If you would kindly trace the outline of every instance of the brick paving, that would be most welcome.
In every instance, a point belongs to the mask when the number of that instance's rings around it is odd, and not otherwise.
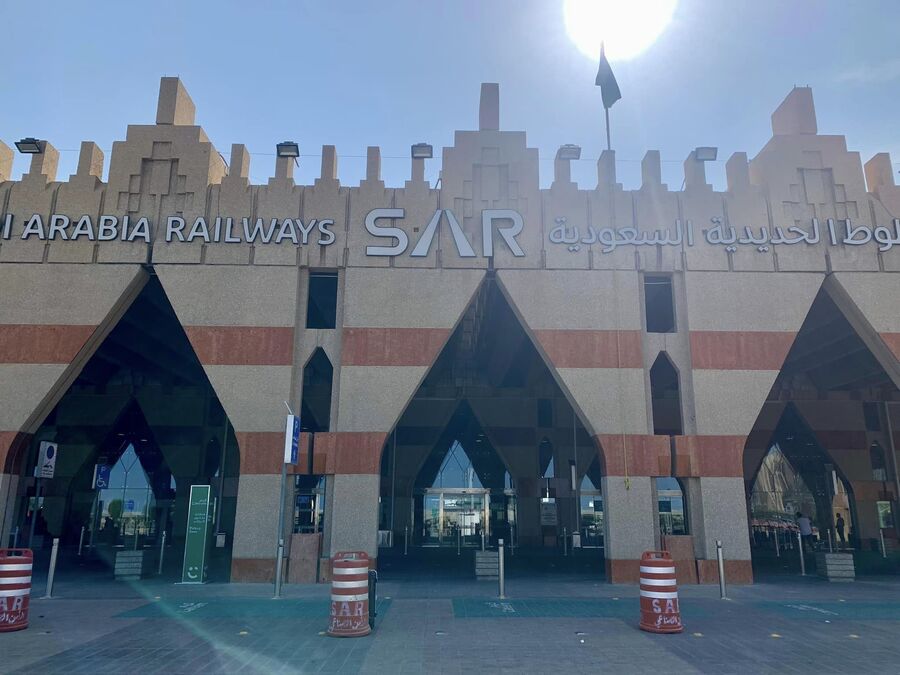
[[[422,673],[500,672],[505,673],[620,673],[656,671],[671,673],[900,673],[900,578],[870,578],[850,584],[830,584],[816,578],[775,578],[747,587],[730,587],[728,600],[719,600],[717,587],[682,587],[680,596],[686,632],[679,635],[653,635],[638,630],[637,587],[610,585],[581,576],[559,574],[509,580],[506,601],[496,598],[497,584],[457,578],[447,579],[407,577],[379,584],[380,614],[374,634],[364,638],[336,639],[325,636],[329,588],[321,585],[287,587],[284,600],[271,600],[271,586],[240,584],[188,587],[152,581],[134,584],[59,578],[53,600],[39,599],[44,589],[36,585],[29,630],[0,635],[0,671],[20,673]]]

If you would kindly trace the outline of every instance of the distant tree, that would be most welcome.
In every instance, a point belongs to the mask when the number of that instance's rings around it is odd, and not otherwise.
[[[121,499],[115,499],[110,501],[107,507],[108,515],[114,520],[119,520],[122,514],[123,510],[123,503]]]

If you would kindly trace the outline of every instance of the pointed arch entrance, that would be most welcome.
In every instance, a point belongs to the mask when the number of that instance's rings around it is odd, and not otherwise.
[[[211,485],[213,498],[210,527],[217,536],[208,553],[210,580],[229,580],[240,459],[234,431],[157,278],[152,275],[49,412],[10,468],[21,477],[13,506],[14,535],[21,544],[31,544],[42,556],[53,538],[59,538],[62,551],[58,569],[63,575],[76,569],[95,573],[100,578],[112,577],[118,552],[142,552],[142,574],[156,574],[162,556],[163,577],[179,578],[186,529],[188,501],[191,485]],[[57,470],[52,478],[33,478],[41,442],[54,441],[58,447]]]
[[[531,554],[543,559],[563,558],[573,547],[591,543],[592,574],[602,575],[602,504],[599,451],[492,276],[488,276],[389,436],[381,460],[380,540],[385,546],[378,554],[390,570],[389,557],[407,546],[457,549],[478,548],[496,546],[500,538],[515,548],[517,560],[524,560]],[[580,487],[589,473],[589,517],[584,519]]]
[[[798,513],[809,518],[813,529],[812,546],[820,550],[842,549],[853,553],[858,575],[877,570],[881,537],[889,547],[897,541],[896,521],[898,486],[895,457],[896,444],[891,431],[898,423],[891,404],[900,399],[900,391],[883,359],[886,351],[877,349],[879,338],[833,279],[826,281],[813,303],[775,381],[744,449],[744,472],[754,569],[761,572],[799,569],[796,539]],[[892,448],[882,456],[877,448]]]

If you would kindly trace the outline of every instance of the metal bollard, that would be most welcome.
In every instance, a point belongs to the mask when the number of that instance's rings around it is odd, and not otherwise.
[[[461,528],[457,528],[457,555],[459,556],[461,553]]]
[[[85,531],[85,526],[82,526],[79,539],[78,552],[77,554],[80,558],[82,555],[83,544]]]
[[[485,533],[484,529],[482,529],[481,534],[481,549],[483,553],[485,550]]]
[[[369,570],[368,575],[368,580],[369,612],[368,621],[370,629],[375,629],[375,619],[377,616],[377,590],[378,574],[376,570]]]
[[[52,591],[54,582],[55,572],[57,561],[59,542],[59,538],[53,538],[53,542],[47,581],[46,595],[42,598],[48,599],[52,598]]]
[[[163,564],[164,560],[165,546],[167,534],[164,529],[161,536],[161,541],[159,557],[158,571],[158,575],[162,576],[163,570]]]
[[[804,554],[802,537],[798,529],[797,535],[799,555],[800,559],[801,572],[801,576],[806,576]]]
[[[568,537],[567,528],[564,527],[563,534],[564,553],[564,557],[568,555]]]
[[[499,599],[505,599],[505,577],[504,554],[504,539],[498,539],[499,559]]]
[[[886,549],[884,536],[883,529],[879,528],[880,540],[880,545],[883,559],[887,557],[886,553]]]
[[[834,552],[833,547],[832,538],[830,529],[829,529],[825,531],[827,532],[827,534],[829,553],[833,553]]]
[[[409,528],[407,525],[404,530],[404,556],[408,556],[408,540]]]
[[[278,600],[281,596],[283,558],[284,554],[284,539],[279,537],[276,559],[275,582],[275,587],[274,598]]]
[[[716,550],[718,570],[719,577],[720,595],[720,599],[726,599],[726,586],[722,544],[721,540],[716,540]]]
[[[779,541],[778,530],[775,530],[775,549],[776,557],[780,557]]]

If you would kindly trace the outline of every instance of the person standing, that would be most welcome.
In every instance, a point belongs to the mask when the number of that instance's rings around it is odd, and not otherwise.
[[[845,522],[842,516],[839,512],[835,523],[835,527],[838,539],[840,543],[840,547],[843,548],[845,544],[845,536],[844,532],[845,526]]]
[[[812,528],[810,519],[798,511],[796,515],[798,527],[805,550],[811,550],[812,546]]]

